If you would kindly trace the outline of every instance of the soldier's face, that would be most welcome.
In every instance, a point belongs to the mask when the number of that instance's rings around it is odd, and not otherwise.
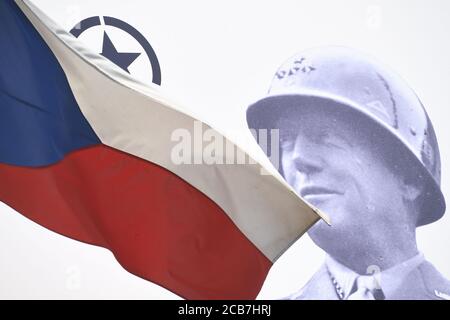
[[[294,116],[281,120],[279,124],[281,139],[282,158],[281,163],[285,179],[304,199],[331,217],[332,227],[321,221],[309,230],[309,234],[318,245],[325,249],[329,246],[344,246],[354,239],[371,237],[371,233],[389,229],[389,224],[398,223],[402,216],[396,212],[403,212],[403,193],[397,177],[386,166],[377,152],[372,150],[373,142],[356,129],[350,121],[322,113],[317,113],[300,116]]]

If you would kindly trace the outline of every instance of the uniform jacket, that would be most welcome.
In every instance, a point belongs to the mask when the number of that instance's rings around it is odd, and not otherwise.
[[[402,276],[401,284],[396,286],[395,290],[389,292],[385,292],[385,299],[390,300],[450,300],[450,282],[441,275],[430,262],[423,260],[417,267]],[[339,300],[338,294],[325,262],[302,289],[286,298],[293,300]]]

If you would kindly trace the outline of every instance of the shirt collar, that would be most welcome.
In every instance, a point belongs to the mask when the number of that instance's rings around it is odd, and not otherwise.
[[[385,296],[388,298],[397,290],[407,275],[421,264],[425,259],[423,253],[418,253],[417,255],[399,264],[374,275]],[[356,280],[360,275],[337,261],[328,255],[325,262],[331,277],[335,279],[336,285],[340,288],[335,288],[339,291],[341,289],[343,293],[343,299],[347,299],[352,290],[353,287]]]

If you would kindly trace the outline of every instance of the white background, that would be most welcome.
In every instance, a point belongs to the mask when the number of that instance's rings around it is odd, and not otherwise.
[[[442,163],[442,188],[448,202],[450,187],[450,125],[450,48],[448,38],[450,27],[450,2],[446,0],[371,0],[367,0],[225,1],[192,0],[188,1],[100,0],[31,0],[47,14],[67,30],[86,17],[108,15],[126,21],[145,35],[157,53],[162,69],[162,90],[181,103],[204,112],[212,125],[231,137],[245,126],[245,110],[247,105],[266,93],[273,74],[281,62],[296,52],[306,48],[321,45],[344,45],[360,49],[373,55],[393,68],[412,86],[423,102],[433,123],[440,143]],[[0,202],[0,298],[124,298],[169,299],[178,297],[164,289],[130,274],[120,266],[109,251],[72,240],[49,231],[30,221]],[[278,298],[301,288],[322,262],[323,254],[305,235],[274,265],[258,298]],[[450,217],[447,213],[439,222],[418,229],[418,245],[425,255],[446,277],[450,279]],[[108,31],[118,51],[137,51],[139,46],[120,32]],[[131,73],[144,81],[150,81],[149,66],[142,54],[130,68]],[[101,51],[102,27],[98,27],[97,36],[94,31],[79,38],[97,52]]]

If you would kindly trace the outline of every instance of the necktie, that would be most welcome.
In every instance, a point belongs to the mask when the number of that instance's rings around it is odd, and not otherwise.
[[[382,300],[385,298],[383,293],[377,280],[374,276],[358,276],[355,282],[354,288],[353,292],[349,295],[348,300]]]

